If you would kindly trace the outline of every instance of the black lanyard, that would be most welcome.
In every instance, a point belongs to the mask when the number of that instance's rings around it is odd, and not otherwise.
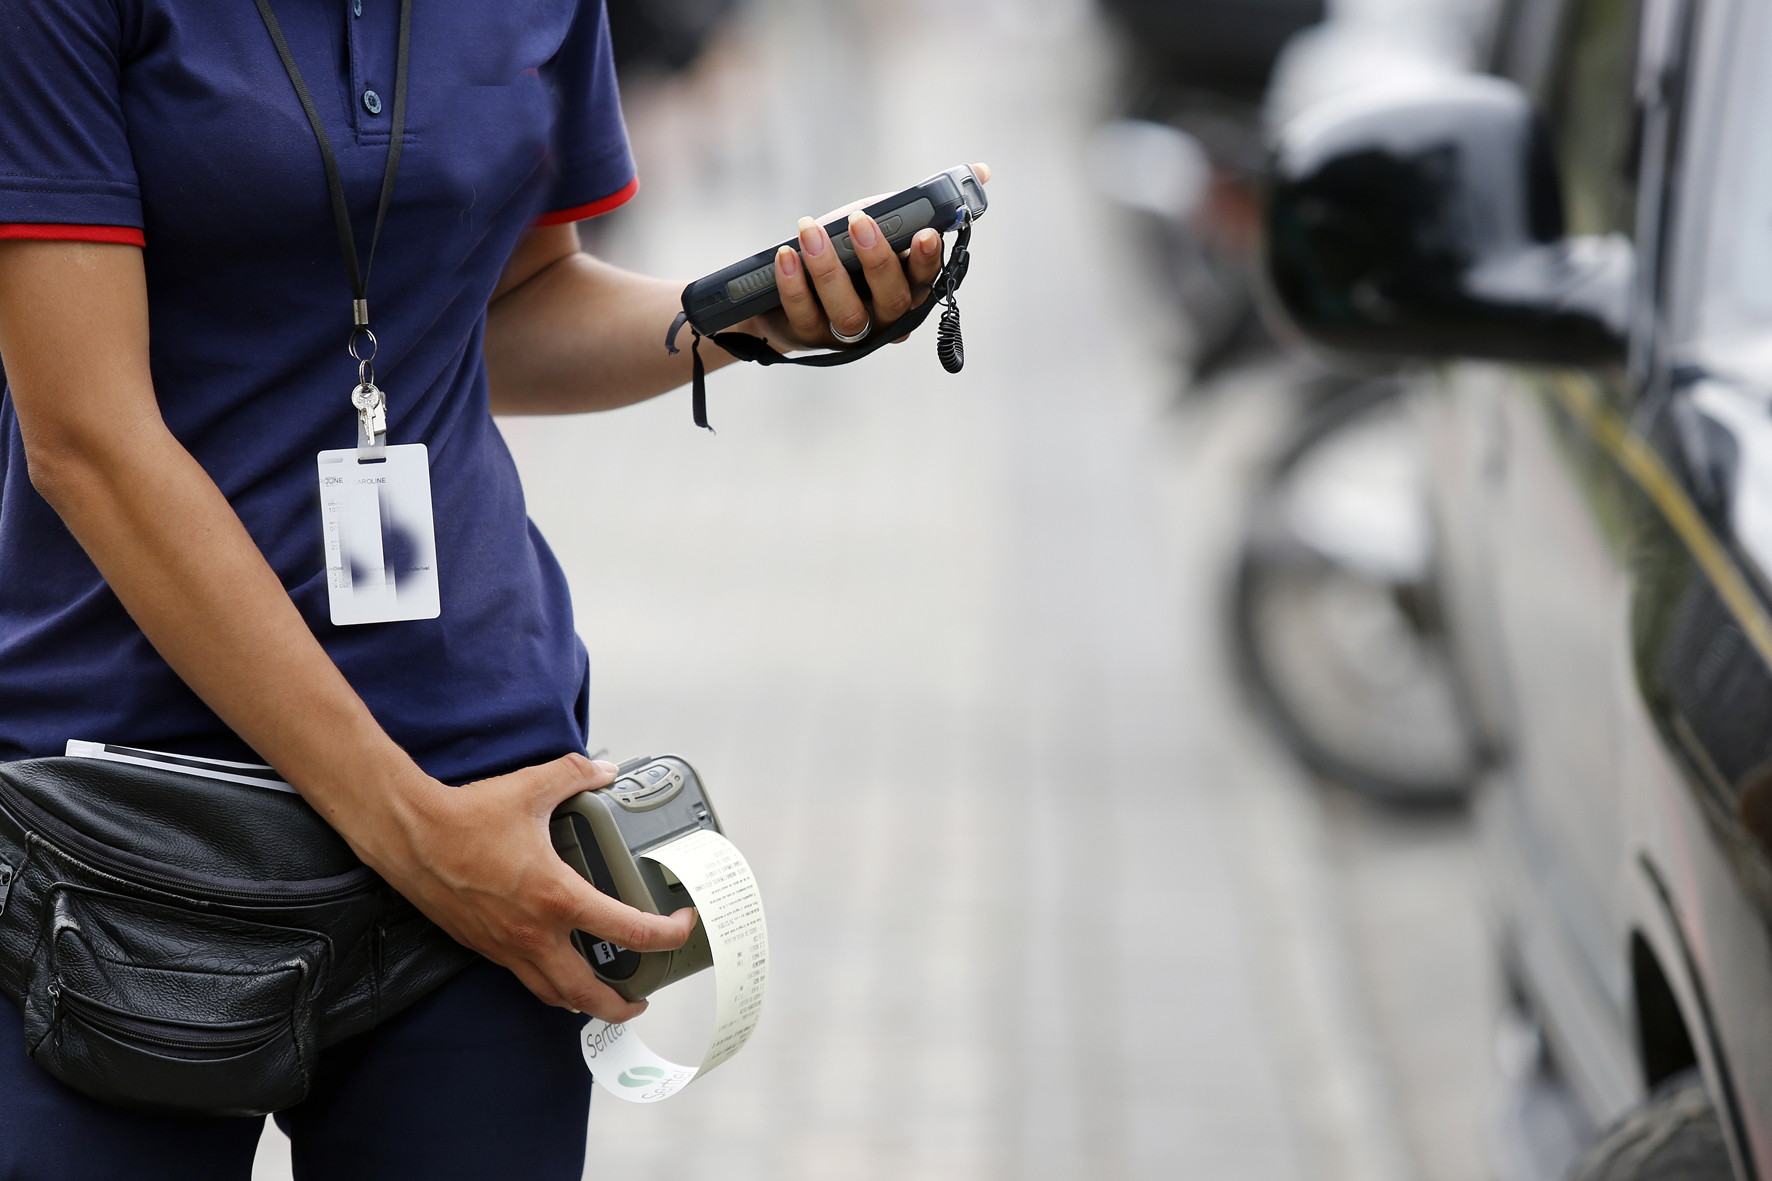
[[[406,107],[412,0],[401,0],[395,85],[389,148],[368,259],[360,269],[351,218],[333,149],[315,104],[268,0],[254,0],[317,140],[327,180],[341,252],[346,265],[352,292],[352,331],[348,341],[349,354],[359,362],[359,386],[352,403],[358,407],[364,423],[360,443],[379,445],[386,429],[381,392],[375,388],[372,365],[376,343],[369,326],[367,286],[375,252],[393,194],[402,149]],[[358,335],[367,335],[372,351],[367,357],[359,356]],[[359,396],[373,393],[373,398]]]

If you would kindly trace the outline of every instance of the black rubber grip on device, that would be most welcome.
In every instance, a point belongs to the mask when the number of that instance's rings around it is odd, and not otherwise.
[[[690,324],[706,336],[781,305],[775,281],[774,258],[782,245],[798,248],[797,236],[692,282],[683,293],[682,305]],[[938,175],[923,183],[863,208],[875,220],[894,252],[906,250],[916,233],[931,226],[944,232],[953,227],[966,205],[960,190],[947,175]],[[827,222],[824,227],[849,273],[858,275],[862,265],[850,240],[846,217]]]

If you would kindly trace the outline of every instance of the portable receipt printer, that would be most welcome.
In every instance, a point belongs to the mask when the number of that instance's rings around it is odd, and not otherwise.
[[[565,862],[604,893],[643,911],[665,915],[692,904],[686,887],[669,871],[644,855],[699,828],[724,832],[693,768],[677,755],[639,757],[619,764],[617,780],[604,788],[577,794],[556,808],[550,824],[552,844]],[[640,953],[582,931],[572,932],[575,946],[603,981],[629,1001],[638,1001],[669,984],[712,966],[712,956],[705,926],[699,921],[685,945],[672,951]]]

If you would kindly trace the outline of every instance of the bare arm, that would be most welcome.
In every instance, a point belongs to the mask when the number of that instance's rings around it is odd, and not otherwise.
[[[224,496],[162,421],[149,373],[147,304],[141,252],[133,246],[64,242],[0,241],[0,344],[34,485],[60,515],[151,643],[219,717],[284,775],[380,874],[459,940],[510,968],[541,998],[619,1021],[640,1011],[597,980],[566,938],[577,927],[643,950],[679,946],[692,928],[690,912],[660,919],[623,906],[583,882],[553,854],[545,826],[553,807],[570,794],[611,781],[611,769],[576,755],[463,788],[446,786],[429,777],[389,738],[313,636]]]
[[[495,414],[547,414],[610,409],[646,399],[688,382],[691,375],[689,350],[671,356],[664,347],[665,332],[678,310],[682,284],[627,272],[580,251],[575,226],[561,225],[531,230],[517,246],[489,306],[484,348]],[[703,344],[702,356],[709,370],[730,363],[733,359],[712,344]]]
[[[671,356],[664,347],[665,332],[679,310],[683,284],[625,272],[579,251],[575,227],[564,225],[530,230],[514,252],[490,302],[484,347],[495,414],[552,414],[609,409],[647,399],[688,382],[692,372],[688,349]],[[894,254],[870,219],[854,211],[876,199],[868,198],[818,219],[801,218],[798,251],[783,247],[776,257],[776,276],[784,307],[735,326],[734,330],[765,338],[777,351],[832,347],[831,323],[850,336],[876,317],[879,323],[891,322],[925,298],[941,262],[940,238],[932,229],[921,232],[903,257]],[[861,257],[869,295],[861,295],[836,256],[820,223],[850,212],[851,235]],[[723,350],[705,341],[701,353],[709,371],[733,362]],[[973,167],[988,182],[988,166]]]

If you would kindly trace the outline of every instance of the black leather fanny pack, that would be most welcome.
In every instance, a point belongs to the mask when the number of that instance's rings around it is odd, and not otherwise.
[[[357,859],[340,836],[298,795],[158,767],[74,757],[0,763],[0,987],[22,1010],[26,1047],[32,1059],[67,1084],[100,1101],[162,1111],[209,1115],[258,1115],[291,1106],[308,1094],[319,1048],[368,1030],[476,960]]]

